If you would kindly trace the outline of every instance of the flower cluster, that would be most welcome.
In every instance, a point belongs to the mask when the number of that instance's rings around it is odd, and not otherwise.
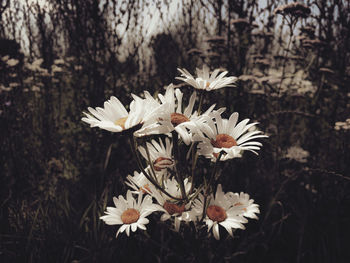
[[[305,5],[301,3],[295,2],[294,2],[280,6],[279,7],[275,9],[274,13],[277,14],[294,16],[295,17],[299,17],[306,18],[310,15],[311,11],[311,9]]]
[[[180,230],[181,223],[192,223],[198,225],[207,226],[208,232],[212,231],[215,238],[219,239],[219,224],[232,236],[235,229],[244,229],[244,224],[248,222],[247,218],[256,218],[259,211],[258,205],[244,193],[223,192],[221,185],[217,183],[220,176],[217,168],[222,162],[241,157],[244,151],[250,151],[256,154],[263,144],[254,140],[266,137],[262,132],[256,129],[256,122],[250,123],[248,118],[238,122],[239,116],[237,112],[231,114],[228,119],[223,118],[224,108],[215,109],[215,104],[202,112],[202,101],[206,91],[235,86],[236,77],[226,77],[228,72],[217,69],[212,72],[205,65],[201,70],[197,69],[197,76],[193,77],[186,69],[179,69],[181,77],[176,78],[195,88],[188,100],[183,99],[185,93],[171,84],[167,86],[164,93],[158,94],[157,99],[146,91],[141,96],[131,95],[133,99],[129,106],[124,106],[116,97],[112,97],[104,103],[104,108],[89,108],[82,120],[91,126],[128,136],[132,151],[139,168],[133,175],[127,175],[125,183],[131,188],[127,191],[126,199],[122,196],[113,199],[115,207],[108,207],[105,215],[100,218],[110,225],[121,225],[116,236],[125,231],[128,236],[139,228],[145,231],[148,221],[147,216],[155,212],[162,214],[159,220],[164,221],[171,220],[176,231]],[[199,158],[210,161],[212,172],[196,179],[196,165]],[[196,89],[200,92],[198,97]]]

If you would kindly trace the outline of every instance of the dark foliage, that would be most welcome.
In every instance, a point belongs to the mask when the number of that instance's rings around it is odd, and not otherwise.
[[[190,1],[85,0],[11,1],[0,1],[0,204],[0,262],[275,262],[350,262],[349,244],[350,240],[350,146],[350,2],[345,0],[318,0],[286,5],[286,1],[216,1],[212,0]],[[258,157],[250,153],[221,168],[224,190],[249,193],[260,206],[261,213],[258,221],[251,220],[245,231],[238,230],[233,239],[224,233],[220,242],[208,237],[206,228],[195,231],[192,225],[184,226],[179,233],[172,230],[170,224],[159,221],[157,215],[151,218],[147,233],[141,231],[129,238],[123,235],[115,239],[117,228],[105,225],[99,218],[113,197],[126,192],[125,177],[134,172],[135,166],[126,139],[112,133],[87,127],[80,119],[88,106],[100,106],[113,94],[126,104],[130,102],[130,93],[140,94],[144,90],[159,92],[178,75],[176,67],[185,67],[191,72],[205,63],[210,66],[226,68],[230,75],[239,76],[239,87],[215,91],[204,99],[204,108],[214,103],[230,112],[239,111],[240,119],[247,118],[260,122],[259,128],[269,135]],[[189,95],[190,89],[182,87]]]

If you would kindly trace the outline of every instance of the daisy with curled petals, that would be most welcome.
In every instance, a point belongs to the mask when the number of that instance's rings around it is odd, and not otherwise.
[[[148,141],[146,144],[150,156],[150,160],[153,164],[154,170],[157,172],[166,172],[167,167],[168,168],[172,168],[174,165],[174,160],[172,156],[172,147],[173,147],[172,143],[169,138],[165,138],[165,146],[161,139],[159,139],[159,143],[153,139],[150,144]],[[148,160],[147,152],[145,148],[139,145],[138,149],[142,156],[147,160]]]
[[[196,135],[192,140],[199,141],[198,148],[198,154],[209,158],[215,162],[220,152],[223,152],[220,161],[224,161],[229,159],[241,157],[241,152],[247,150],[257,154],[256,150],[259,150],[262,145],[260,142],[252,141],[254,139],[268,137],[265,135],[261,135],[262,132],[257,130],[249,131],[250,128],[258,123],[252,123],[248,124],[249,119],[245,119],[237,124],[238,118],[238,113],[236,112],[231,115],[229,119],[222,119],[219,112],[215,112],[211,115],[213,118],[205,116],[201,117],[206,121],[202,121],[199,128],[205,136]]]
[[[177,69],[181,72],[181,77],[177,77],[175,78],[185,82],[196,89],[209,91],[219,89],[225,87],[234,87],[237,77],[225,77],[229,71],[224,71],[220,73],[221,69],[215,69],[210,75],[209,69],[205,64],[202,69],[196,68],[197,77],[195,78],[185,69]]]
[[[260,213],[259,206],[258,204],[255,204],[253,199],[248,199],[250,198],[248,194],[243,192],[239,193],[228,192],[226,195],[229,200],[232,204],[234,206],[240,209],[241,210],[241,214],[245,217],[254,219],[258,219],[257,215],[255,215]]]
[[[219,183],[215,196],[211,195],[208,198],[209,202],[205,211],[204,221],[208,227],[208,232],[212,229],[213,234],[216,240],[220,239],[219,229],[219,225],[225,228],[231,237],[234,235],[232,230],[237,229],[245,229],[243,224],[249,222],[240,214],[241,210],[233,205],[232,204],[223,191],[221,186]],[[192,216],[196,216],[199,218],[202,216],[205,199],[203,195],[199,194],[198,198],[194,201],[194,205],[191,211]]]
[[[196,92],[193,92],[191,96],[188,104],[186,108],[182,111],[182,103],[183,93],[178,89],[174,89],[174,87],[171,83],[166,89],[165,95],[160,94],[158,95],[161,102],[164,106],[163,110],[164,110],[163,114],[167,116],[165,118],[159,118],[161,126],[168,128],[168,132],[175,130],[180,136],[186,145],[189,145],[192,139],[192,134],[198,130],[196,122],[200,117],[197,112],[193,110],[196,98]],[[205,116],[209,114],[214,109],[215,105],[214,103],[205,113],[201,115]]]
[[[148,99],[144,99],[132,94],[134,100],[129,104],[130,111],[128,112],[124,106],[116,97],[112,96],[109,100],[104,103],[104,108],[98,107],[95,110],[91,107],[88,108],[89,113],[84,112],[85,117],[81,120],[91,125],[89,127],[98,127],[113,132],[122,132],[129,129],[133,129],[136,136],[140,136],[157,132],[155,117],[162,112],[161,105],[154,106],[153,101]]]
[[[121,225],[116,234],[116,238],[121,233],[125,231],[128,237],[130,235],[130,231],[135,232],[139,228],[146,231],[145,225],[149,223],[149,221],[146,217],[152,213],[161,209],[160,207],[152,202],[152,198],[148,195],[144,196],[141,194],[138,195],[138,199],[136,201],[129,190],[127,193],[126,200],[121,194],[118,198],[114,197],[113,200],[115,207],[107,207],[106,215],[100,217],[106,224],[111,225]]]
[[[194,219],[188,211],[190,207],[190,203],[185,204],[172,199],[156,189],[152,184],[150,187],[150,192],[151,196],[155,198],[159,205],[163,207],[162,211],[165,213],[161,217],[161,221],[165,221],[171,218],[175,218],[174,219],[175,230],[179,232],[181,221],[185,221],[188,222]],[[177,181],[173,178],[171,179],[167,179],[164,183],[164,189],[171,195],[177,198],[181,198],[181,194],[180,187]],[[191,188],[191,184],[186,177],[184,181],[185,191],[187,196],[189,193]]]
[[[151,183],[142,172],[140,172],[134,171],[134,176],[130,175],[129,174],[126,178],[125,184],[129,186],[132,190],[132,193],[138,194],[139,193],[147,193],[150,191],[149,186]],[[144,170],[148,173],[150,172],[150,167],[148,167]]]

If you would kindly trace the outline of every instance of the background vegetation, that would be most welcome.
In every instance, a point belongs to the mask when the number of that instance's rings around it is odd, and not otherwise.
[[[275,10],[288,1],[228,0],[180,0],[176,1],[106,0],[48,0],[44,1],[24,0],[19,1],[1,0],[0,5],[0,172],[0,262],[282,262],[349,262],[350,224],[349,160],[350,96],[350,2],[345,0],[316,0],[301,2],[310,8],[310,13],[276,14]],[[240,79],[238,87],[215,91],[204,103],[227,107],[227,112],[239,111],[240,119],[247,118],[260,122],[259,127],[269,135],[258,158],[249,153],[222,168],[224,190],[245,191],[261,206],[260,220],[248,223],[246,231],[237,231],[234,239],[225,236],[218,242],[202,233],[195,235],[188,226],[179,233],[172,231],[167,224],[152,220],[148,230],[149,237],[142,232],[129,238],[125,236],[115,239],[116,228],[104,225],[99,219],[107,205],[112,205],[112,196],[126,193],[125,178],[135,167],[126,141],[112,133],[90,128],[81,121],[82,113],[89,106],[99,106],[112,95],[129,104],[131,92],[137,94],[144,90],[154,93],[175,80],[177,67],[186,67],[190,72],[206,63],[212,68],[221,67]]]

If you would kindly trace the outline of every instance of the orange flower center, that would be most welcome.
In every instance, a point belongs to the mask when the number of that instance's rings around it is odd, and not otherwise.
[[[225,220],[227,217],[226,211],[221,207],[214,205],[212,205],[208,207],[206,213],[208,217],[212,220],[217,222],[221,222]]]
[[[130,224],[136,222],[140,217],[140,213],[136,209],[130,208],[122,212],[121,219],[124,224]]]
[[[189,120],[185,115],[178,113],[172,113],[171,116],[171,123],[175,126],[176,126],[184,122],[190,121]]]
[[[182,206],[172,203],[171,203],[167,201],[166,201],[163,206],[166,211],[171,215],[176,214],[174,213],[178,214],[182,214],[183,211],[184,213],[185,208],[185,204],[180,205]]]
[[[216,140],[213,140],[212,138],[211,143],[212,145],[217,148],[230,148],[234,146],[237,146],[237,143],[235,139],[229,135],[225,134],[219,134],[216,136]]]
[[[122,118],[121,118],[115,121],[114,124],[122,127],[123,131],[125,128],[125,123],[128,117],[124,117]]]
[[[173,160],[170,159],[165,157],[159,157],[154,161],[153,165],[154,163],[154,169],[157,171],[159,171],[163,169],[164,168],[166,168],[162,166],[168,165],[169,166],[173,164]]]
[[[210,82],[208,80],[206,83],[206,88],[209,88],[210,84]]]

